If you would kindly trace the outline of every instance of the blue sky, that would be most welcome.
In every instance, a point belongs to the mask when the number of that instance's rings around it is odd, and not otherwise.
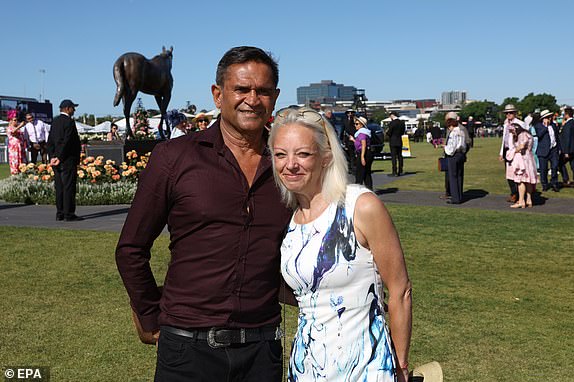
[[[279,62],[281,94],[277,106],[282,107],[296,102],[296,87],[326,79],[364,89],[369,100],[432,98],[439,99],[443,90],[466,90],[470,99],[488,99],[499,103],[507,96],[522,97],[530,92],[554,94],[560,103],[574,104],[573,52],[572,48],[574,1],[499,0],[467,1],[462,0],[366,1],[176,1],[123,0],[77,1],[58,0],[50,1],[29,0],[25,7],[18,1],[3,2],[2,11],[2,44],[4,53],[0,63],[0,94],[39,98],[44,78],[44,96],[56,105],[64,98],[70,98],[80,104],[76,114],[122,115],[121,107],[112,107],[115,88],[112,73],[113,62],[123,53],[134,50],[150,58],[159,53],[164,45],[174,47],[173,69],[174,85],[170,109],[184,107],[187,100],[201,108],[213,109],[210,87],[214,80],[217,62],[230,47],[241,45],[254,45],[272,52]],[[155,107],[153,96],[141,95],[145,107]]]

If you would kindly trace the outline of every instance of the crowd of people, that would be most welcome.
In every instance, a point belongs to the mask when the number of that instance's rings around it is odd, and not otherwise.
[[[574,187],[574,182],[570,179],[569,170],[574,174],[574,128],[573,111],[571,107],[565,107],[561,125],[556,122],[556,114],[547,109],[540,112],[529,114],[523,121],[517,118],[517,109],[513,104],[507,104],[504,109],[505,118],[499,159],[505,162],[506,168],[506,177],[510,192],[508,199],[512,208],[527,208],[533,206],[532,195],[536,188],[538,173],[543,192],[551,190],[558,193],[562,187]],[[560,184],[558,177],[559,171],[563,180]],[[550,171],[550,181],[547,179]]]
[[[17,110],[9,110],[7,114],[8,118],[7,136],[8,138],[8,160],[11,175],[18,174],[20,165],[24,163],[28,163],[28,154],[31,161],[35,163],[39,159],[46,164],[48,159],[47,144],[51,126],[36,118],[33,113],[29,113],[25,114],[25,120],[19,120]]]

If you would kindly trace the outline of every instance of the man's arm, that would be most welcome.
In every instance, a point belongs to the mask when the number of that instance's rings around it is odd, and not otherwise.
[[[158,144],[154,150],[147,166],[140,176],[138,188],[122,230],[116,250],[116,263],[121,276],[131,301],[131,305],[139,319],[142,327],[145,331],[151,332],[159,329],[158,320],[160,311],[159,304],[161,296],[149,263],[151,256],[150,250],[154,241],[161,232],[165,226],[171,205],[170,200],[171,187],[170,176],[170,164],[167,157],[167,144]]]

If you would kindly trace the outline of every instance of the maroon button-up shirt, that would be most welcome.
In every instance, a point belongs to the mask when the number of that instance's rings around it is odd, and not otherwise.
[[[213,326],[250,328],[277,324],[281,321],[278,294],[280,282],[280,244],[291,213],[280,201],[280,195],[273,179],[270,154],[266,149],[261,159],[251,188],[233,155],[225,145],[218,121],[209,129],[157,145],[146,168],[141,175],[137,191],[122,231],[116,251],[116,262],[133,307],[146,331],[156,330],[161,324],[184,328],[204,328]],[[167,222],[170,235],[171,258],[161,295],[149,265],[150,249]]]

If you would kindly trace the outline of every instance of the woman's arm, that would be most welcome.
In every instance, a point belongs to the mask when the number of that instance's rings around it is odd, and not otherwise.
[[[412,313],[411,286],[399,238],[391,218],[383,203],[373,193],[365,193],[358,198],[355,210],[355,227],[357,238],[362,245],[371,250],[380,275],[389,292],[388,306],[389,312],[389,324],[393,343],[395,348],[398,366],[406,369],[397,371],[403,378],[408,375],[408,356],[410,344],[412,321]]]
[[[366,166],[366,161],[365,156],[367,143],[366,145],[366,138],[365,138],[361,140],[361,162],[363,166]]]

